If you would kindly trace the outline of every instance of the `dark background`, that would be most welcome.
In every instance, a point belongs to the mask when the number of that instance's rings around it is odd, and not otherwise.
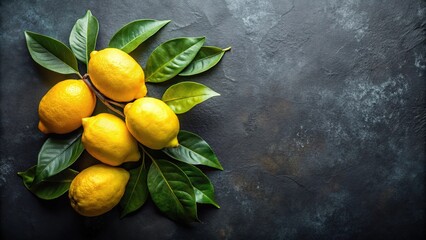
[[[13,1],[1,0],[1,221],[1,239],[425,239],[425,126],[426,122],[425,85],[426,64],[425,27],[426,2],[418,0],[363,1],[359,0],[331,0],[323,1],[289,0],[147,1],[127,0]],[[76,20],[84,15],[89,8],[98,19],[100,27],[97,49],[104,48],[114,33],[124,24],[140,18],[169,19],[173,22],[131,54],[144,66],[149,53],[160,43],[172,38],[184,36],[207,36],[207,44],[232,48],[217,67],[204,74],[194,77],[182,78],[160,85],[148,85],[149,95],[159,97],[170,84],[183,80],[198,81],[222,94],[196,107],[187,114],[179,116],[182,128],[199,134],[213,147],[225,170],[207,172],[215,187],[219,210],[209,206],[198,208],[202,223],[189,226],[179,225],[160,214],[150,200],[138,213],[119,220],[119,208],[97,218],[84,218],[74,212],[65,196],[53,201],[39,200],[25,189],[16,173],[35,165],[38,152],[46,137],[37,130],[37,110],[40,99],[54,83],[67,77],[44,70],[31,59],[25,44],[24,29],[51,36],[68,44],[69,34]]]

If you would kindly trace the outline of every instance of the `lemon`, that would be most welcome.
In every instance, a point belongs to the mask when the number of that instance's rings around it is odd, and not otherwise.
[[[88,64],[88,73],[93,84],[100,92],[110,99],[120,102],[126,102],[134,100],[136,98],[140,98],[146,95],[147,91],[143,69],[130,55],[121,50],[113,48],[107,48],[100,51],[92,51],[90,55],[90,60]]]
[[[138,149],[137,141],[133,137],[128,130],[124,121],[114,115],[107,113],[101,113],[92,117],[82,119],[83,126],[84,130],[82,136],[82,142],[85,148],[93,157],[106,164],[113,166],[118,166],[125,162],[134,161],[138,161],[140,158],[140,153]]]
[[[118,204],[124,194],[126,185],[129,179],[130,175],[125,169],[110,166],[103,164],[98,164],[87,168],[80,172],[72,181],[69,190],[69,198],[72,206],[80,215],[91,217],[100,215],[106,213]]]
[[[45,134],[52,133],[62,134],[71,132],[71,131],[75,130],[81,126],[81,119],[91,115],[96,105],[96,98],[95,96],[84,82],[80,80],[68,79],[70,80],[63,80],[52,87],[43,97],[40,102],[38,111],[40,120],[38,126],[39,130]]]
[[[144,97],[126,105],[124,109],[125,118],[127,127],[132,135],[142,144],[152,149],[161,149],[165,147],[174,147],[178,146],[177,135],[180,127],[178,118],[171,108],[161,100],[149,97]]]

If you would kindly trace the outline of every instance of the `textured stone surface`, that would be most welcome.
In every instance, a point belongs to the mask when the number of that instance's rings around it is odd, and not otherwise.
[[[425,32],[425,2],[420,0],[360,1],[253,0],[119,1],[1,1],[1,180],[1,239],[322,239],[425,239],[425,128],[426,120],[425,89],[426,59]],[[98,218],[85,218],[77,215],[71,208],[66,197],[51,201],[40,201],[24,188],[16,173],[35,164],[38,152],[46,137],[37,131],[37,109],[39,100],[55,82],[66,77],[43,70],[33,62],[26,48],[23,31],[29,30],[54,37],[66,43],[75,20],[82,16],[89,8],[101,23],[97,49],[105,47],[110,37],[125,23],[142,18],[169,19],[173,21],[157,35],[131,54],[144,66],[148,55],[159,43],[174,37],[206,35],[208,44],[232,48],[219,65],[207,73],[192,78],[178,78],[170,83],[148,87],[152,96],[160,97],[167,86],[180,80],[198,81],[221,93],[221,97],[211,99],[180,117],[183,129],[198,133],[212,145],[226,170],[207,172],[215,186],[219,210],[206,206],[199,209],[200,224],[185,226],[179,225],[162,216],[150,201],[136,214],[120,220],[118,209]]]

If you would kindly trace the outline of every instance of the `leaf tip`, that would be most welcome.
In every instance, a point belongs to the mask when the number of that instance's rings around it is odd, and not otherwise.
[[[31,37],[29,36],[33,35],[37,33],[31,31],[25,30],[24,32],[26,36]]]
[[[27,39],[28,42],[28,38],[30,37],[30,31],[26,31],[28,30],[24,31],[25,38]]]
[[[123,211],[120,215],[119,218],[122,219],[126,216],[127,216],[128,213]]]
[[[196,37],[194,38],[199,40],[199,41],[204,43],[206,39],[206,36],[198,36],[200,37]]]

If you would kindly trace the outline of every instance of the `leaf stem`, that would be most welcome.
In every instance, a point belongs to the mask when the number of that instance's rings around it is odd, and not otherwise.
[[[224,49],[221,50],[225,52],[231,50],[231,46],[228,47]]]
[[[111,100],[105,100],[109,102],[107,103],[109,103],[116,106],[121,108],[124,109],[125,105],[126,104],[122,104]]]
[[[154,162],[155,162],[155,160],[148,152],[143,145],[139,143],[139,145],[144,153],[145,154]]]
[[[123,104],[118,103],[114,101],[108,99],[95,88],[89,79],[89,75],[87,74],[85,74],[82,78],[82,79],[86,84],[94,93],[101,102],[111,110],[119,115],[123,117],[125,117],[122,111],[121,111],[117,109],[110,104],[112,104],[119,107],[124,108]]]
[[[78,72],[75,73],[80,77],[78,78],[81,78],[82,80],[83,76]]]

